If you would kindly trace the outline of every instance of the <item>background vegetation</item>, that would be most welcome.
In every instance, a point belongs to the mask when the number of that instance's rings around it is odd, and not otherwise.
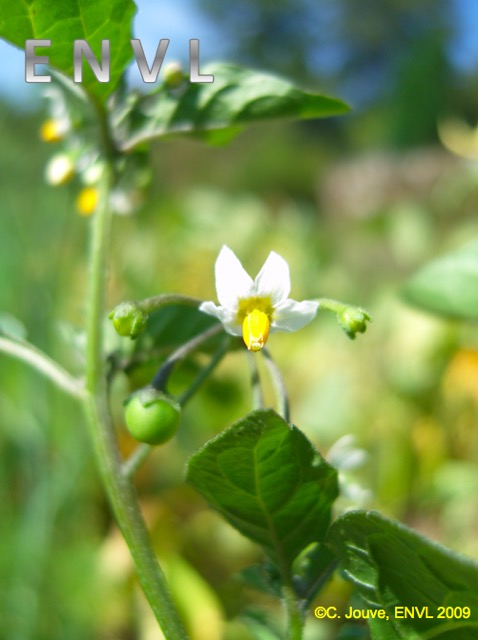
[[[205,0],[200,9],[211,14],[231,47],[231,59],[300,78],[315,89],[334,91],[359,107],[349,116],[317,123],[255,127],[226,147],[206,148],[193,142],[175,141],[155,146],[152,195],[138,216],[115,218],[109,298],[111,308],[120,300],[176,291],[206,299],[214,299],[213,263],[222,244],[230,245],[253,274],[273,249],[291,263],[294,297],[330,296],[368,307],[375,319],[367,334],[352,343],[340,331],[332,317],[322,316],[300,333],[270,338],[270,349],[283,368],[291,395],[292,417],[325,455],[338,439],[351,433],[368,455],[362,466],[347,475],[350,498],[341,504],[375,507],[454,549],[478,559],[478,443],[477,416],[478,342],[474,326],[429,316],[404,304],[399,290],[422,263],[473,238],[478,232],[476,163],[450,154],[440,143],[437,126],[452,116],[476,122],[475,78],[453,66],[450,45],[456,36],[452,2],[363,1],[358,20],[354,3],[344,0],[334,3],[243,1],[231,12]],[[10,640],[49,640],[158,638],[157,628],[148,618],[126,550],[115,528],[99,484],[83,422],[75,403],[21,364],[2,357],[0,368],[0,637]],[[45,185],[42,172],[53,151],[37,138],[42,113],[22,113],[5,103],[0,108],[0,305],[2,326],[22,334],[73,370],[80,363],[84,314],[86,219],[74,213],[77,184],[58,190]],[[157,543],[185,614],[196,628],[195,639],[248,638],[244,627],[231,619],[246,609],[252,617],[257,602],[273,607],[236,576],[259,552],[221,521],[183,481],[184,462],[198,446],[247,411],[250,402],[245,359],[239,353],[224,362],[214,378],[186,409],[178,438],[158,450],[140,472],[138,484],[148,522],[163,533]],[[351,588],[337,577],[321,599],[340,606],[346,602]],[[311,620],[309,638],[335,638],[333,626]],[[175,378],[179,386],[194,372],[191,362]],[[126,382],[117,380],[118,402],[127,394]],[[132,449],[131,440],[121,431],[124,450]],[[72,336],[79,349],[68,346]]]

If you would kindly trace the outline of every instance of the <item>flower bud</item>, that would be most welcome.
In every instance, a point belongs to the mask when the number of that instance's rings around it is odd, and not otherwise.
[[[116,331],[121,336],[133,339],[137,338],[144,330],[147,324],[148,316],[135,302],[127,301],[129,302],[124,302],[117,306],[108,316],[112,321]]]
[[[181,66],[178,62],[171,62],[164,68],[163,75],[163,79],[165,86],[170,89],[174,89],[179,87],[186,80],[186,76]]]
[[[181,409],[180,405],[170,396],[151,387],[146,387],[134,393],[125,403],[125,421],[129,432],[136,440],[150,444],[162,444],[174,436],[179,426]]]
[[[371,322],[372,319],[369,313],[364,309],[360,307],[348,306],[343,309],[336,315],[340,325],[349,338],[355,339],[357,333],[364,333],[367,327],[366,323],[367,321]]]
[[[64,185],[72,179],[74,175],[75,167],[73,162],[70,156],[66,154],[57,154],[51,158],[46,167],[45,172],[45,178],[48,183],[54,186]]]
[[[105,168],[104,163],[97,161],[84,168],[82,172],[81,179],[84,184],[88,186],[93,186],[99,183],[104,173]]]

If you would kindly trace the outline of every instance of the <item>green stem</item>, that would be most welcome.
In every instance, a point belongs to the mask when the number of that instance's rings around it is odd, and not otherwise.
[[[333,299],[327,298],[320,298],[316,300],[319,302],[319,310],[327,310],[332,311],[337,314],[344,310],[348,305],[340,302]]]
[[[142,465],[153,451],[154,447],[151,445],[144,443],[138,445],[128,459],[123,462],[122,467],[122,474],[126,477],[132,478],[136,472]]]
[[[28,342],[22,341],[8,337],[0,337],[0,351],[9,355],[32,366],[60,388],[72,395],[78,397],[84,396],[84,388],[81,382],[72,377],[69,373],[48,356]]]
[[[210,338],[224,330],[222,324],[214,324],[214,325],[185,343],[172,353],[161,366],[151,382],[151,386],[160,391],[165,391],[166,385],[171,374],[174,368],[179,361],[185,358]]]
[[[98,464],[105,487],[116,518],[134,560],[141,585],[167,640],[182,640],[187,637],[176,610],[163,574],[157,562],[132,483],[121,471],[121,462],[108,402],[106,367],[102,330],[105,306],[107,273],[107,258],[111,220],[111,212],[108,201],[113,178],[111,163],[101,189],[99,206],[95,213],[91,251],[89,301],[87,327],[87,349],[86,386],[88,395],[85,401],[85,409]]]
[[[259,370],[257,364],[256,354],[249,351],[247,351],[247,355],[249,364],[251,381],[252,402],[252,406],[254,410],[260,409],[264,407],[264,397],[261,385]]]
[[[214,354],[209,362],[199,373],[184,393],[179,398],[179,402],[183,407],[197,391],[203,383],[209,376],[226,354],[231,343],[228,335],[224,341]]]
[[[288,585],[283,585],[282,591],[288,620],[288,633],[287,640],[302,640],[304,627],[304,616],[297,597],[292,586]]]
[[[276,396],[278,407],[278,413],[283,417],[285,421],[289,422],[290,418],[290,406],[286,387],[280,371],[267,349],[263,349],[262,353],[267,365],[273,384]]]
[[[189,306],[198,307],[202,301],[192,297],[179,294],[162,294],[138,301],[134,303],[143,311],[149,313],[161,307],[169,305],[177,305],[181,304]]]

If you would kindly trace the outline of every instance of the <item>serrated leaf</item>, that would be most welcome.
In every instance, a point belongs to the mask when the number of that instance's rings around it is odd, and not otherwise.
[[[121,75],[132,57],[133,53],[130,43],[132,20],[137,7],[132,0],[75,0],[75,2],[52,2],[48,0],[0,0],[0,37],[22,49],[27,39],[51,39],[51,46],[47,49],[37,49],[37,55],[48,55],[50,65],[70,77],[73,77],[73,44],[76,39],[86,40],[99,60],[101,60],[101,40],[109,40],[111,49],[110,81],[106,83],[98,82],[85,62],[82,86],[92,95],[103,100],[114,91]]]
[[[229,140],[241,130],[243,126],[259,121],[280,118],[309,119],[344,114],[350,108],[340,100],[300,90],[286,80],[229,64],[218,63],[205,66],[203,73],[214,74],[214,83],[193,83],[185,82],[182,88],[170,90],[163,86],[138,100],[124,110],[117,113],[115,130],[119,146],[126,150],[148,140],[178,135],[191,135],[215,142]]]
[[[431,640],[475,640],[478,636],[478,564],[458,555],[405,527],[374,512],[357,511],[348,513],[336,520],[328,533],[327,542],[337,555],[346,575],[356,586],[359,593],[369,607],[385,608],[391,620],[382,625],[377,620],[373,625],[373,638],[388,640],[392,638]],[[470,619],[438,619],[439,606],[470,607]],[[410,607],[413,613],[411,617],[400,617],[395,607]]]
[[[432,312],[454,318],[470,320],[478,320],[478,242],[474,241],[457,251],[439,258],[429,263],[414,275],[404,288],[403,295],[408,302]]]
[[[261,546],[272,562],[289,575],[292,562],[299,552],[312,542],[322,540],[329,525],[331,506],[338,493],[336,471],[326,463],[301,431],[287,423],[272,410],[260,410],[251,413],[223,432],[192,457],[188,466],[188,480],[226,519],[243,534]]]

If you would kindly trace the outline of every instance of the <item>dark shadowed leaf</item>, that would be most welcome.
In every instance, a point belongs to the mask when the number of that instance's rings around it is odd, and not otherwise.
[[[180,304],[166,306],[151,313],[145,330],[136,341],[135,348],[137,352],[154,349],[162,349],[166,353],[198,335],[218,323],[216,319],[202,312],[198,308]],[[224,333],[222,332],[207,342],[202,351],[214,351],[224,338]]]
[[[348,512],[336,520],[330,529],[326,541],[337,555],[346,575],[356,586],[367,607],[385,608],[391,620],[375,621],[371,626],[374,639],[381,640],[432,640],[476,640],[478,636],[478,565],[421,536],[407,528],[374,512]],[[408,607],[411,612],[407,617],[403,607]],[[439,607],[443,607],[443,618],[438,617],[441,611]]]

